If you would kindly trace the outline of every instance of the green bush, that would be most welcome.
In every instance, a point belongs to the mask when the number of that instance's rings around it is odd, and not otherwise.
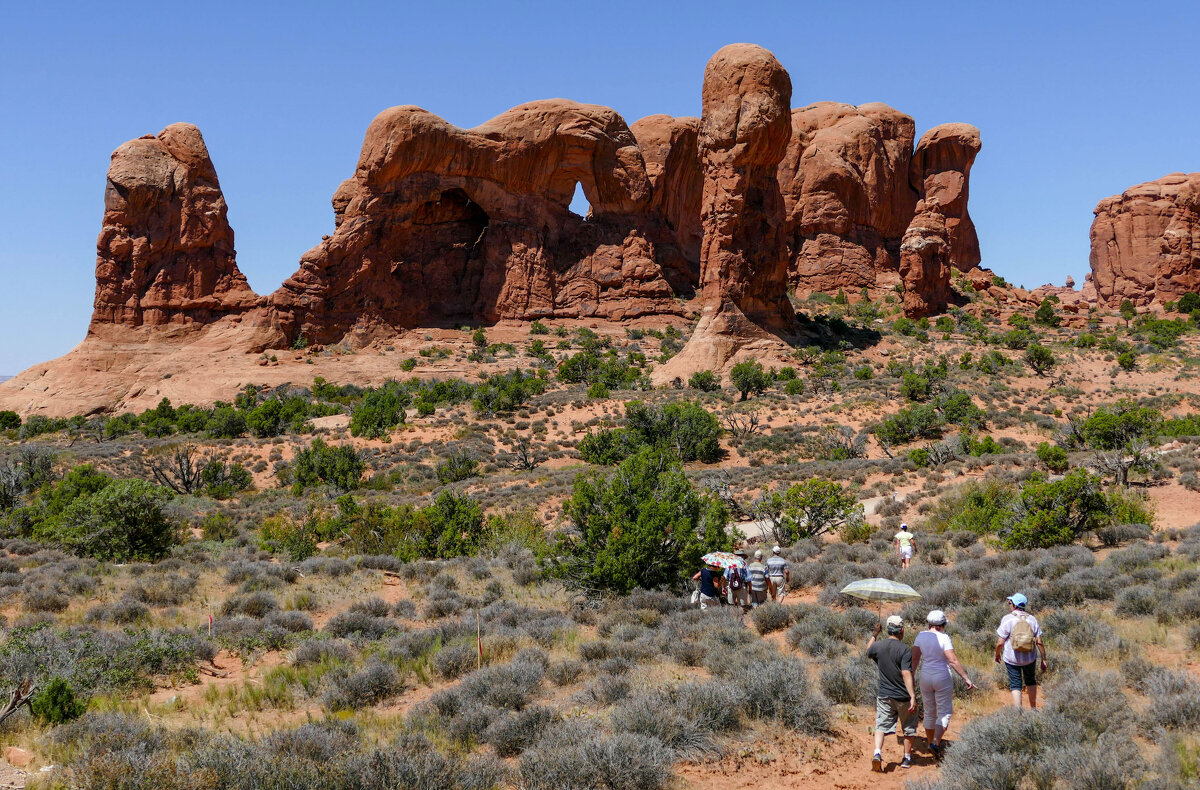
[[[34,532],[34,538],[58,544],[75,554],[116,562],[157,560],[165,556],[177,539],[177,524],[165,513],[164,506],[171,498],[170,491],[143,480],[114,480],[94,493],[77,497],[63,510],[61,518]]]
[[[622,462],[611,475],[587,473],[576,476],[572,495],[564,504],[564,511],[575,529],[561,537],[552,573],[572,588],[591,593],[612,592],[627,593],[638,587],[649,589],[678,586],[699,568],[700,558],[707,551],[729,549],[731,538],[725,528],[729,516],[720,500],[707,492],[698,491],[685,476],[677,463],[649,447]]]
[[[444,485],[468,479],[477,475],[479,465],[464,449],[450,453],[443,462],[437,463],[436,472],[439,482]]]
[[[1117,362],[1119,367],[1128,372],[1135,370],[1137,367],[1137,357],[1134,351],[1128,350],[1120,353],[1117,357]]]
[[[292,472],[292,479],[297,493],[302,492],[305,488],[322,484],[330,485],[341,491],[349,491],[359,486],[365,466],[358,452],[351,446],[328,446],[318,437],[313,442],[310,447],[297,453]]]
[[[1039,376],[1044,376],[1058,363],[1052,352],[1044,346],[1035,343],[1029,345],[1024,356],[1027,365]]]
[[[15,430],[21,427],[22,421],[20,417],[16,412],[9,410],[0,411],[0,430]]]
[[[603,430],[587,436],[579,443],[578,450],[585,461],[598,464],[617,464],[648,446],[685,463],[696,461],[712,463],[720,459],[722,454],[719,442],[722,430],[716,417],[694,402],[678,401],[663,406],[646,404],[637,400],[626,403],[627,428]]]
[[[771,524],[775,539],[782,544],[789,545],[799,539],[818,536],[847,524],[862,520],[862,510],[853,494],[834,481],[812,478],[780,490],[765,490],[755,504],[755,515]]]
[[[603,465],[615,465],[640,451],[645,445],[641,436],[634,432],[624,428],[603,430],[589,434],[580,441],[577,448],[583,460],[589,463]]]
[[[30,709],[32,716],[44,725],[59,725],[74,720],[83,714],[87,707],[85,702],[78,700],[67,681],[61,677],[55,676],[43,687],[36,692],[30,701]]]
[[[1068,467],[1068,456],[1066,450],[1060,447],[1044,442],[1040,442],[1036,451],[1037,460],[1041,463],[1050,471],[1056,473],[1061,473],[1066,471]]]
[[[940,497],[926,516],[926,529],[937,532],[954,531],[968,531],[980,535],[996,533],[1001,529],[1009,511],[1009,504],[1015,494],[1014,486],[993,479],[981,481],[971,481],[955,488]]]
[[[935,439],[941,437],[943,430],[943,421],[937,409],[932,404],[919,404],[902,409],[896,414],[881,421],[873,429],[878,439],[888,445],[900,445],[909,443],[918,439]]]
[[[545,382],[536,375],[517,369],[507,373],[490,376],[476,387],[472,405],[478,414],[488,416],[501,412],[513,411],[527,403],[531,398],[545,392]]]
[[[405,407],[411,404],[411,395],[402,385],[394,381],[390,381],[377,389],[369,389],[363,396],[362,400],[352,411],[350,423],[351,434],[356,437],[381,438],[406,421]]]
[[[706,370],[704,371],[698,371],[691,376],[688,382],[689,388],[699,390],[705,392],[712,392],[720,390],[720,380],[718,376],[711,371]]]
[[[1110,518],[1109,505],[1100,489],[1100,479],[1080,469],[1069,473],[1060,480],[1048,482],[1036,476],[1022,486],[1014,501],[1010,517],[998,533],[1001,546],[1010,549],[1024,549],[1043,548],[1069,544],[1084,534],[1104,526]]]
[[[1058,327],[1061,323],[1061,318],[1056,314],[1053,302],[1047,298],[1042,301],[1034,315],[1034,321],[1042,325],[1052,327]]]
[[[731,383],[740,394],[740,400],[745,401],[750,393],[757,395],[763,393],[771,385],[771,377],[757,361],[751,360],[735,364],[730,372]]]
[[[539,320],[535,320],[530,324],[529,333],[532,335],[548,335],[550,332],[549,328]]]

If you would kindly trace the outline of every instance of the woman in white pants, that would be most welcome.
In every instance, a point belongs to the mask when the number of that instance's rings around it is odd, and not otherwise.
[[[912,648],[912,664],[914,671],[920,669],[920,687],[924,713],[923,723],[929,748],[935,759],[941,759],[941,741],[948,727],[953,708],[953,694],[954,686],[951,669],[963,679],[969,689],[975,688],[956,655],[950,637],[945,633],[946,615],[942,610],[932,610],[927,616],[928,630],[917,635]]]

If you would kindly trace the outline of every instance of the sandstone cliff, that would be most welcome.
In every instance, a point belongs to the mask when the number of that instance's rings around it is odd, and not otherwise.
[[[1175,300],[1185,293],[1200,291],[1200,173],[1175,173],[1151,182],[1140,184],[1098,203],[1091,228],[1090,281],[1101,303],[1114,308],[1127,299],[1139,306]]]

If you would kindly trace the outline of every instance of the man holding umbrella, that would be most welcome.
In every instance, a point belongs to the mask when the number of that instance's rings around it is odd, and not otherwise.
[[[893,614],[886,620],[887,640],[877,641],[883,626],[877,623],[867,646],[867,656],[876,662],[878,669],[877,702],[874,749],[872,763],[873,771],[882,772],[882,748],[885,736],[895,732],[903,741],[903,757],[899,767],[906,769],[910,768],[913,742],[916,732],[916,698],[913,680],[912,649],[903,642],[904,629],[903,618]]]

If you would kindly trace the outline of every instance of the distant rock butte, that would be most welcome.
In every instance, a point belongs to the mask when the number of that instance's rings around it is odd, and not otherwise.
[[[1185,293],[1200,291],[1200,173],[1174,173],[1159,179],[1129,188],[1124,193],[1103,200],[1097,205],[1091,231],[1090,275],[1084,290],[1094,289],[1100,304],[1117,308],[1123,300],[1129,300],[1138,307],[1175,300]]]
[[[715,54],[704,73],[702,119],[652,115],[629,125],[612,109],[557,99],[522,104],[473,129],[461,129],[416,106],[394,107],[378,114],[367,130],[355,172],[333,194],[334,231],[301,257],[299,269],[269,296],[255,295],[237,266],[224,197],[202,136],[192,124],[177,124],[120,146],[113,155],[107,178],[103,227],[97,243],[97,289],[88,338],[71,359],[38,366],[0,389],[0,404],[61,411],[41,403],[52,392],[74,408],[107,408],[131,385],[112,380],[135,357],[170,355],[182,347],[256,352],[298,341],[363,345],[414,328],[545,318],[617,320],[700,313],[699,343],[680,359],[722,366],[749,343],[787,335],[795,319],[786,293],[867,289],[875,295],[903,282],[905,313],[919,316],[945,309],[951,270],[970,271],[980,260],[978,241],[967,210],[969,173],[980,147],[978,130],[962,123],[934,127],[915,143],[913,119],[883,104],[849,105],[825,102],[791,111],[791,77],[769,51],[738,43]],[[569,210],[578,184],[591,205],[585,218]]]

